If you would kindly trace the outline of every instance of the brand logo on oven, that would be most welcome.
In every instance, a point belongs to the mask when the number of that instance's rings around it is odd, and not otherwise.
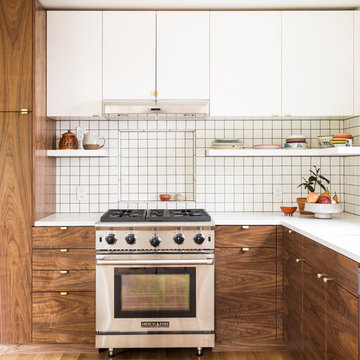
[[[168,327],[170,326],[170,322],[168,321],[151,321],[149,322],[141,322],[141,327],[149,328],[153,328]]]

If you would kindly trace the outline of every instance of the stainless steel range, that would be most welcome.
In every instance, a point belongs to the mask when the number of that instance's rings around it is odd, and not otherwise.
[[[203,347],[214,347],[214,225],[208,213],[203,210],[110,210],[103,215],[100,222],[96,223],[96,348],[108,348],[111,356],[115,348],[170,347],[196,347],[200,356]]]

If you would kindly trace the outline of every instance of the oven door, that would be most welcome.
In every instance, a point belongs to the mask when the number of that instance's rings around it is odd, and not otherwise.
[[[214,330],[214,254],[146,254],[118,255],[97,255],[96,276],[96,331],[102,334],[129,333],[151,331],[209,332]]]

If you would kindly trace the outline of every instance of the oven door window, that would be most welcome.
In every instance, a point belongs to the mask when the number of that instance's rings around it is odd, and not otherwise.
[[[150,318],[173,317],[179,318],[184,317],[196,317],[196,267],[190,267],[177,268],[170,267],[161,267],[157,268],[115,268],[114,273],[114,306],[115,318]]]

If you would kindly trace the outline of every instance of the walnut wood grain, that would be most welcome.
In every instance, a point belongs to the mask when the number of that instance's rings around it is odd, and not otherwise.
[[[34,343],[93,343],[95,340],[95,292],[70,292],[65,296],[58,293],[50,293],[33,293],[32,299],[33,303],[33,329],[32,338]]]
[[[215,246],[218,247],[276,247],[276,226],[249,226],[249,228],[244,228],[241,226],[216,226],[215,231]]]
[[[283,303],[284,307],[283,316],[284,336],[286,341],[288,350],[290,351],[294,359],[298,360],[302,359],[302,334],[303,330],[302,323],[302,291],[303,287],[302,270],[303,262],[296,262],[297,257],[290,252],[286,250],[284,251],[283,266],[283,297],[284,295]]]
[[[216,346],[241,346],[248,343],[276,343],[277,339],[276,274],[276,248],[252,248],[248,251],[243,251],[238,248],[216,248],[215,253],[216,262],[215,267],[215,284],[216,294],[215,299]]]
[[[284,248],[294,254],[297,258],[302,258],[303,254],[303,240],[305,237],[298,233],[294,231],[284,227],[283,230],[283,238]]]
[[[323,281],[317,277],[318,272],[309,266],[304,261],[303,268],[303,360],[321,360],[325,359],[325,318],[326,314],[325,297],[325,285]]]
[[[33,248],[72,248],[95,249],[95,227],[66,227],[66,229],[62,229],[59,227],[33,227],[32,231],[33,241]]]
[[[59,271],[61,270],[55,271],[33,271],[33,280],[32,284],[34,292],[35,291],[88,291],[92,292],[95,291],[95,270],[66,270],[66,273]]]
[[[306,262],[320,272],[328,275],[328,277],[333,278],[336,282],[357,297],[358,283],[357,275],[358,269],[358,263],[308,238],[304,237],[303,244],[303,257]]]
[[[326,288],[326,311],[327,315],[326,320],[326,360],[337,360],[341,359],[352,360],[359,360],[359,299],[338,285],[333,281],[328,281],[325,286]]]
[[[32,109],[32,43],[32,1],[24,0],[0,0],[0,62],[0,111],[20,111],[21,108]],[[31,131],[27,134],[31,138]]]
[[[22,115],[15,113],[0,113],[0,177],[1,181],[0,192],[0,316],[0,343],[29,343],[31,339],[31,225],[32,218],[31,213],[32,206],[31,189],[31,172],[32,168],[31,159],[31,115]],[[10,2],[1,2],[0,8],[4,11],[4,6]],[[5,25],[0,23],[1,28]],[[0,17],[4,18],[3,13]]]
[[[276,281],[277,311],[277,338],[281,343],[284,339],[283,328],[283,230],[282,226],[277,226],[276,229],[276,275],[277,273]]]
[[[91,270],[95,269],[95,249],[70,249],[66,252],[61,252],[60,249],[33,249],[33,270]]]
[[[54,213],[56,209],[56,159],[47,156],[46,150],[52,149],[55,138],[55,121],[47,118],[46,98],[46,11],[38,0],[34,1],[34,25],[33,44],[34,62],[33,113],[33,190],[33,222]]]

